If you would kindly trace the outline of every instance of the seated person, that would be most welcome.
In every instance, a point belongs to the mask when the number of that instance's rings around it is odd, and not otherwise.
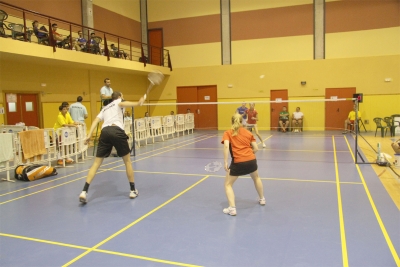
[[[286,132],[286,130],[289,126],[289,112],[288,114],[287,109],[285,105],[282,110],[279,114],[279,125],[282,132]]]
[[[97,42],[95,38],[96,36],[94,32],[90,33],[91,37],[89,45],[91,49],[91,52],[94,54],[101,54],[100,44]]]
[[[395,153],[396,154],[400,154],[400,139],[397,140],[391,144],[392,147]]]
[[[118,48],[113,44],[111,44],[110,49],[111,47],[110,54],[110,55],[117,58],[119,57]]]
[[[53,23],[52,26],[52,32],[54,41],[56,41],[57,46],[60,47],[64,48],[69,45],[69,37],[70,36],[66,37],[62,35],[57,32],[58,26],[56,23]]]
[[[347,119],[345,121],[344,129],[343,134],[345,134],[348,132],[348,128],[349,124],[351,126],[356,124],[354,124],[356,116],[356,107],[354,104],[353,110],[349,112]],[[362,112],[358,111],[358,120],[361,120],[361,113]]]
[[[302,126],[304,114],[300,111],[300,107],[297,107],[296,110],[296,112],[293,112],[292,117],[292,132],[301,132],[302,130]]]
[[[85,51],[86,49],[86,45],[87,41],[83,36],[83,35],[82,31],[78,31],[78,33],[79,37],[75,39],[74,44],[73,42],[73,47],[74,47],[76,51]]]
[[[39,24],[37,20],[36,20],[32,22],[33,30],[33,31],[35,35],[38,39],[38,44],[43,43],[47,45],[49,44],[49,38],[47,29],[43,26],[39,28]]]
[[[189,107],[187,110],[187,113],[191,113],[191,111]]]
[[[127,58],[127,54],[122,50],[119,50],[118,52],[118,47],[117,47],[113,44],[111,44],[110,49],[111,47],[110,55],[117,58],[122,58],[126,59]]]

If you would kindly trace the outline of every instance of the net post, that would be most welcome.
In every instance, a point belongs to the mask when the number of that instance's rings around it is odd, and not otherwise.
[[[354,104],[355,106],[355,116],[356,116],[354,121],[355,139],[355,164],[359,163],[358,162],[358,98],[355,98]]]
[[[135,141],[135,128],[134,123],[135,125],[134,120],[134,106],[133,108],[132,106],[131,111],[132,116],[131,114],[132,127],[131,125],[132,136],[133,142],[132,147],[130,153],[131,156],[136,156]]]

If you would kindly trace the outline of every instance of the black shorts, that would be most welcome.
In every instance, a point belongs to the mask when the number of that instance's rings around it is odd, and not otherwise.
[[[117,153],[120,158],[130,153],[128,141],[129,137],[126,134],[124,130],[117,126],[107,126],[102,129],[96,154],[96,157],[104,158],[110,156],[113,146],[117,151]]]
[[[228,173],[232,176],[241,176],[249,174],[257,170],[258,168],[256,159],[255,159],[253,160],[252,160],[244,162],[234,163],[232,162],[229,168],[230,169],[230,173]]]
[[[281,123],[285,123],[289,120],[287,119],[281,119],[279,120],[283,122]]]

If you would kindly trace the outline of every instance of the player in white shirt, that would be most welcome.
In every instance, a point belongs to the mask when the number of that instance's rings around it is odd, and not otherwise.
[[[130,157],[130,149],[128,143],[128,137],[124,130],[124,124],[123,120],[125,108],[141,105],[144,101],[143,96],[138,102],[122,101],[122,94],[116,91],[112,93],[112,102],[103,108],[92,123],[90,130],[86,138],[85,142],[88,143],[97,125],[101,121],[103,121],[102,129],[94,162],[89,171],[87,176],[85,185],[82,192],[79,197],[80,202],[86,203],[89,186],[93,179],[98,169],[101,165],[105,157],[108,157],[111,153],[112,147],[115,146],[118,156],[122,158],[124,162],[128,179],[130,184],[130,198],[136,198],[138,195],[138,191],[135,187],[134,180],[134,174]]]
[[[300,111],[300,107],[297,107],[296,110],[296,112],[293,112],[292,117],[292,132],[300,132],[302,131],[303,121],[304,114]]]

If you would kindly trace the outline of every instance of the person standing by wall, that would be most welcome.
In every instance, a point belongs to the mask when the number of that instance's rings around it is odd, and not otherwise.
[[[111,82],[109,78],[105,78],[104,82],[104,86],[100,89],[100,92],[101,98],[103,102],[103,106],[107,106],[111,101],[112,103],[112,98],[111,96],[113,92],[113,89],[109,86],[111,86]]]
[[[83,99],[82,96],[78,96],[77,98],[77,102],[71,105],[70,106],[69,112],[73,120],[73,121],[78,122],[82,124],[85,124],[85,120],[88,116],[87,110],[85,106],[81,103]]]

